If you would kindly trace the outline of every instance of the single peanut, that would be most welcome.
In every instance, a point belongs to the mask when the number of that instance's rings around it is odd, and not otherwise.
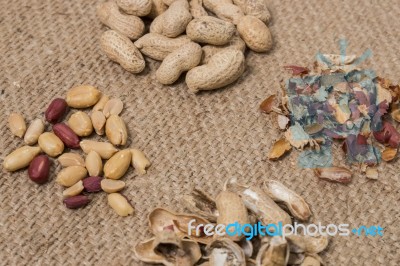
[[[143,71],[145,67],[145,62],[141,53],[131,41],[130,39],[119,33],[113,30],[108,30],[102,34],[100,42],[101,42],[101,47],[104,53],[113,61],[118,63],[126,70],[133,73],[139,73]]]
[[[112,115],[107,119],[105,129],[106,135],[110,142],[115,145],[125,145],[127,141],[127,135],[128,137],[127,129],[125,123],[122,119],[122,118],[116,115]]]
[[[80,208],[86,206],[90,201],[90,200],[87,196],[83,195],[79,195],[75,196],[69,197],[63,200],[63,202],[67,208],[72,209]]]
[[[113,1],[109,1],[99,5],[97,9],[97,15],[100,21],[107,26],[112,29],[118,31],[127,37],[133,40],[137,39],[142,36],[145,28],[143,21],[138,17],[134,15],[129,15],[121,12],[117,4]]]
[[[121,190],[125,187],[125,182],[120,180],[107,179],[103,179],[102,181],[101,179],[101,186],[102,190],[108,193],[112,193],[117,192]]]
[[[190,70],[186,75],[186,82],[188,87],[190,91],[195,93],[201,90],[211,90],[223,87],[237,80],[241,75],[244,71],[245,67],[245,59],[243,53],[239,51],[232,49],[228,49],[218,53],[211,57],[208,63],[204,65],[198,66]]]
[[[35,157],[41,152],[41,148],[39,147],[24,146],[15,150],[5,157],[3,164],[4,169],[8,171],[15,171],[23,168],[28,166]]]
[[[239,32],[240,36],[244,41],[248,47],[252,50],[256,52],[267,52],[272,48],[273,44],[272,37],[270,31],[266,25],[262,21],[257,18],[253,16],[243,16],[239,21],[237,25],[237,31]]]
[[[95,111],[102,111],[105,105],[109,100],[109,96],[103,94],[98,102],[93,106],[92,110]]]
[[[145,55],[155,60],[161,61],[169,54],[178,48],[191,41],[186,35],[182,35],[178,37],[174,38],[169,38],[160,34],[154,33],[148,33],[143,36],[133,44]]]
[[[128,14],[134,15],[137,16],[145,16],[149,14],[151,10],[152,6],[152,4],[151,0],[117,0],[116,2],[119,7]]]
[[[205,7],[217,16],[218,18],[237,24],[240,19],[244,16],[244,14],[241,8],[236,5],[235,5],[230,1],[207,0],[206,0],[203,1]]]
[[[179,78],[182,73],[191,69],[198,65],[200,62],[202,54],[202,50],[200,45],[194,42],[190,42],[177,49],[168,55],[163,61],[156,73],[156,78],[160,83],[169,85],[175,82]]]
[[[33,145],[37,143],[39,137],[44,131],[45,127],[43,121],[40,119],[34,119],[36,120],[32,121],[27,130],[25,134],[24,139],[25,143],[29,145]]]
[[[58,157],[58,161],[63,167],[74,166],[85,166],[85,162],[83,158],[79,154],[75,153],[65,153]]]
[[[79,144],[80,140],[78,136],[75,133],[70,127],[63,123],[58,123],[53,126],[53,131],[56,136],[60,138],[63,143],[69,148],[74,149],[80,148]]]
[[[102,190],[101,186],[101,182],[102,178],[98,176],[91,176],[86,178],[85,178],[82,180],[85,191],[90,192],[98,192]]]
[[[56,180],[56,182],[66,187],[70,187],[72,186],[87,176],[87,169],[81,166],[70,166],[61,170],[58,174]]]
[[[218,46],[220,45],[206,45],[202,47],[203,53],[202,60],[201,64],[207,64],[211,58],[213,56],[219,52],[220,52],[227,49],[234,49],[240,51],[244,53],[246,49],[246,45],[244,41],[240,38],[239,34],[236,32],[231,39],[226,45]]]
[[[66,101],[69,106],[75,108],[85,108],[90,107],[96,104],[100,99],[101,95],[100,91],[95,88],[94,86],[86,85],[81,85],[71,89],[67,92]]]
[[[176,37],[184,32],[188,23],[192,20],[192,16],[189,11],[189,5],[187,0],[178,0],[173,2],[165,12],[161,15],[163,18],[162,22],[163,26],[161,34],[171,38]]]
[[[130,150],[126,149],[118,152],[114,155],[105,163],[104,168],[104,176],[107,178],[114,179],[118,179],[122,177],[127,171],[131,162],[132,154]]]
[[[197,42],[210,44],[215,45],[224,45],[229,42],[236,31],[234,24],[211,16],[206,16],[194,19],[187,25],[186,32],[188,37],[193,41]]]
[[[89,136],[93,131],[93,127],[92,122],[89,116],[89,115],[84,112],[80,111],[78,111],[70,116],[68,123],[69,127],[79,136]]]
[[[95,151],[100,155],[102,159],[108,159],[115,154],[118,150],[110,143],[104,142],[100,142],[88,140],[84,140],[80,142],[80,145],[83,151],[87,154],[91,151]]]
[[[194,18],[198,18],[204,16],[208,16],[208,14],[204,7],[203,6],[203,0],[189,0],[190,12],[193,17]]]
[[[81,180],[77,182],[77,183],[72,186],[68,188],[63,191],[63,197],[66,198],[78,195],[84,190],[84,188],[82,180]]]
[[[141,151],[137,149],[131,149],[132,159],[131,158],[132,167],[137,171],[139,175],[143,175],[146,174],[146,171],[149,166],[150,168],[151,163],[150,162],[147,158],[145,154]]]
[[[103,166],[102,160],[99,154],[95,151],[90,151],[86,157],[85,161],[85,165],[87,170],[89,174],[89,176],[98,176],[101,174]]]
[[[46,120],[47,121],[54,124],[61,120],[66,113],[68,109],[68,105],[66,101],[65,100],[60,98],[57,98],[53,100],[48,107],[45,112],[45,116]]]
[[[261,0],[233,0],[233,3],[239,7],[243,10],[244,14],[256,17],[262,21],[263,23],[267,24],[269,23],[271,19],[271,15],[268,9],[267,5],[267,1]]]
[[[130,204],[125,197],[118,193],[112,193],[107,196],[108,200],[108,204],[113,208],[118,215],[123,216],[127,216],[131,214],[133,214],[134,210]]]
[[[148,17],[154,19],[159,16],[167,10],[168,6],[164,4],[162,0],[152,0],[152,6],[151,11],[148,15]]]
[[[98,111],[92,111],[91,116],[91,121],[96,134],[101,135],[103,135],[106,122],[106,118],[103,113],[104,112]]]
[[[112,99],[110,99],[105,105],[103,111],[103,113],[107,119],[111,115],[118,115],[122,112],[123,108],[123,103],[120,99],[116,98]]]
[[[49,132],[45,132],[39,136],[38,143],[41,149],[48,155],[52,157],[55,157],[59,155],[63,152],[64,148],[64,143],[53,133]]]
[[[8,119],[8,124],[11,131],[13,135],[18,136],[16,137],[22,138],[24,135],[26,131],[26,124],[24,119],[22,115],[18,113],[11,113]]]
[[[34,158],[31,162],[28,169],[28,175],[31,180],[36,183],[41,184],[47,182],[49,176],[50,166],[50,162],[49,158],[45,155],[39,155]]]

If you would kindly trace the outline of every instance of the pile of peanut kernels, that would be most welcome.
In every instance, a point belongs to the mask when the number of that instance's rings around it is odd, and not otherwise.
[[[313,266],[323,265],[322,259],[317,255],[328,247],[328,233],[321,235],[288,234],[268,234],[264,231],[264,237],[259,233],[255,233],[254,225],[263,225],[265,231],[272,232],[271,224],[293,225],[292,216],[295,221],[307,221],[311,215],[310,208],[302,197],[279,182],[274,180],[267,180],[262,187],[246,186],[238,183],[236,179],[232,178],[226,181],[223,190],[214,199],[202,190],[195,189],[189,194],[183,196],[181,200],[185,207],[191,213],[182,213],[178,214],[163,208],[156,208],[148,216],[150,230],[154,236],[149,239],[137,244],[134,249],[136,257],[141,261],[154,264],[173,265],[200,265],[204,266],[219,265],[239,266],[254,265],[270,265],[281,266],[290,265]],[[223,235],[209,234],[215,230],[222,225],[227,226],[231,224],[248,225],[246,229],[253,231],[251,240],[241,229],[242,234]]]
[[[267,26],[271,18],[265,0],[167,0],[117,0],[104,2],[97,9],[97,15],[101,22],[111,29],[101,35],[101,47],[104,53],[112,60],[118,63],[126,70],[133,73],[141,73],[145,67],[145,62],[143,54],[151,58],[162,62],[156,73],[156,77],[159,82],[166,85],[172,84],[179,79],[182,73],[188,71],[185,80],[190,92],[218,89],[234,82],[241,76],[245,68],[245,59],[244,55],[246,47],[256,52],[267,52],[272,48],[273,44],[271,33]],[[149,27],[142,20],[153,19]]]
[[[42,184],[48,181],[50,174],[50,157],[58,157],[58,162],[64,167],[57,175],[56,182],[66,188],[63,192],[64,202],[67,208],[74,209],[85,206],[90,202],[89,193],[104,191],[108,193],[108,203],[119,216],[126,216],[133,213],[133,208],[126,198],[119,193],[125,186],[125,182],[118,180],[124,176],[131,164],[139,175],[145,174],[150,163],[143,152],[137,149],[126,148],[120,151],[114,146],[122,146],[126,145],[128,134],[124,120],[119,116],[123,109],[123,102],[117,98],[111,99],[92,86],[83,85],[72,88],[68,91],[65,99],[57,98],[52,101],[45,112],[45,118],[47,122],[51,123],[53,132],[45,132],[45,124],[41,118],[34,119],[28,128],[22,115],[14,113],[9,116],[9,128],[14,135],[23,139],[27,145],[16,149],[5,158],[3,165],[6,170],[15,171],[29,166],[28,173],[30,179],[38,184]],[[81,140],[80,137],[86,137],[92,134],[93,130],[100,136],[105,133],[110,143],[87,140]],[[89,115],[82,111],[74,112],[65,124],[61,122],[68,112],[69,107],[79,109],[93,107]],[[79,153],[65,152],[65,147],[71,149],[82,149],[86,156],[85,160]],[[103,167],[103,159],[107,160]],[[42,151],[46,155],[39,155]]]

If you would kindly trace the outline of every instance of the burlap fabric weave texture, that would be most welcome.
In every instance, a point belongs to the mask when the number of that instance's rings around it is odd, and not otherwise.
[[[312,63],[317,51],[329,53],[338,52],[338,38],[345,37],[350,43],[348,51],[359,55],[368,48],[372,49],[373,57],[368,65],[384,76],[399,83],[400,25],[400,7],[398,1],[317,1],[292,1],[268,0],[273,19],[271,29],[275,43],[273,51],[265,55],[247,52],[245,73],[235,84],[225,89],[194,95],[189,94],[182,79],[172,86],[162,86],[154,78],[159,62],[148,60],[146,70],[140,75],[131,74],[109,61],[99,48],[99,37],[105,29],[95,17],[95,6],[99,1],[2,0],[0,11],[0,56],[1,152],[2,159],[15,148],[22,145],[22,141],[12,136],[6,125],[8,114],[16,111],[24,113],[28,121],[41,116],[52,98],[64,96],[67,89],[80,84],[92,84],[109,95],[120,97],[126,105],[122,117],[128,124],[131,146],[143,149],[151,159],[153,165],[147,175],[138,177],[132,170],[124,178],[127,184],[124,194],[133,202],[136,211],[134,217],[120,218],[107,206],[105,193],[94,195],[92,204],[83,209],[71,212],[62,205],[62,188],[53,181],[55,174],[61,169],[56,162],[52,168],[52,181],[43,186],[37,186],[28,180],[26,170],[10,174],[1,169],[0,188],[0,265],[141,265],[131,252],[135,243],[150,237],[146,218],[150,210],[157,206],[163,206],[181,212],[180,196],[197,186],[215,195],[220,189],[225,178],[235,176],[243,183],[259,185],[268,178],[276,179],[299,192],[310,203],[313,213],[312,221],[324,223],[348,223],[352,225],[382,225],[385,229],[383,237],[335,237],[322,256],[328,265],[396,265],[400,264],[399,217],[400,185],[398,160],[390,164],[383,163],[380,168],[381,175],[378,181],[369,181],[357,173],[351,185],[345,186],[317,180],[310,170],[296,168],[297,151],[280,162],[270,162],[265,158],[269,147],[281,135],[274,120],[258,112],[258,105],[269,94],[278,91],[279,80],[285,77],[282,65]],[[344,164],[339,152],[335,163]]]

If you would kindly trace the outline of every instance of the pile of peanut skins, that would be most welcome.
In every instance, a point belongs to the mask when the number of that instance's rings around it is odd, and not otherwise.
[[[181,201],[189,213],[176,213],[163,208],[157,208],[150,212],[148,218],[150,230],[154,237],[135,245],[134,251],[137,258],[146,263],[181,266],[193,265],[212,266],[228,265],[233,266],[260,265],[265,266],[281,266],[292,265],[313,266],[324,265],[318,254],[328,247],[328,234],[322,235],[316,233],[311,236],[303,233],[293,234],[283,234],[278,227],[265,229],[255,233],[254,225],[293,225],[293,221],[308,221],[311,215],[310,208],[302,197],[279,182],[272,180],[267,180],[261,187],[240,185],[235,178],[230,178],[225,182],[223,190],[219,193],[215,199],[203,191],[195,188],[190,194],[182,196]],[[231,224],[244,225],[250,225],[254,228],[240,229],[241,234],[236,234],[227,226]],[[216,229],[222,226],[226,226],[225,234],[211,234],[212,228]],[[283,231],[287,232],[284,227]]]
[[[268,156],[272,161],[283,157],[293,147],[301,151],[298,160],[298,167],[313,169],[317,177],[330,181],[346,184],[352,181],[352,171],[346,167],[335,165],[332,154],[332,145],[340,144],[345,155],[347,165],[355,166],[370,179],[378,179],[379,173],[377,166],[382,160],[386,162],[392,161],[396,158],[400,144],[400,133],[396,128],[400,119],[400,86],[380,77],[372,69],[362,69],[358,66],[360,59],[353,55],[320,54],[315,63],[312,72],[307,68],[299,66],[286,66],[292,73],[292,77],[282,84],[281,96],[271,95],[263,101],[260,107],[263,112],[276,115],[277,126],[283,132],[282,137],[274,143]]]
[[[117,0],[105,2],[97,7],[97,15],[101,22],[111,29],[102,34],[100,42],[103,52],[112,60],[118,63],[126,70],[133,73],[141,73],[145,67],[145,61],[143,55],[155,60],[162,61],[156,73],[156,79],[161,83],[167,85],[172,84],[178,80],[182,73],[187,72],[185,78],[189,91],[194,92],[218,89],[234,82],[241,76],[245,68],[245,59],[244,55],[246,47],[256,52],[267,52],[272,48],[273,44],[271,33],[267,25],[271,19],[270,13],[264,0],[192,0]],[[152,19],[150,26],[144,23]]]
[[[63,202],[67,208],[74,209],[84,207],[89,203],[94,192],[104,191],[108,193],[108,203],[119,216],[126,216],[132,214],[134,210],[126,197],[119,193],[125,186],[125,182],[119,179],[125,175],[130,166],[134,167],[137,173],[141,175],[145,173],[150,164],[143,152],[137,149],[125,148],[119,151],[115,146],[123,147],[127,144],[128,134],[125,121],[119,116],[123,109],[123,102],[117,98],[110,98],[92,86],[84,85],[72,88],[68,91],[65,99],[57,98],[52,101],[45,112],[46,124],[41,117],[33,120],[27,129],[24,117],[18,113],[11,113],[8,121],[11,132],[16,136],[23,139],[26,145],[18,148],[7,156],[3,161],[4,170],[15,171],[28,167],[28,177],[37,184],[43,184],[47,182],[51,175],[50,171],[51,161],[49,157],[56,158],[63,168],[57,175],[55,181],[64,187],[63,196]],[[91,136],[94,130],[99,137],[105,134],[110,142],[103,142],[91,140],[81,140],[81,138]],[[69,108],[86,109],[93,106],[89,114],[83,111],[76,111],[69,116],[67,123],[60,122],[68,115]],[[86,155],[85,160],[79,153],[71,151],[81,149]],[[51,126],[52,131],[46,132],[46,127]],[[103,159],[107,161],[103,165]]]

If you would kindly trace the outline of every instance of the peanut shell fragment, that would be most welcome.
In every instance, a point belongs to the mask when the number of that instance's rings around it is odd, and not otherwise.
[[[18,148],[5,157],[3,164],[4,169],[8,171],[14,171],[27,167],[36,156],[41,152],[41,148],[39,147],[24,146],[19,148]]]
[[[274,180],[271,180],[264,183],[269,196],[275,201],[278,202],[283,202],[288,208],[291,214],[297,219],[303,221],[307,221],[311,215],[310,209],[308,205],[302,197],[279,182]]]
[[[107,199],[108,199],[108,203],[114,210],[118,215],[123,216],[129,216],[127,215],[133,214],[134,210],[133,208],[130,204],[125,197],[118,193],[110,193],[112,194],[108,194]]]
[[[289,141],[286,140],[286,138],[282,138],[277,141],[274,144],[269,153],[268,158],[271,160],[276,160],[280,158],[285,154],[291,150],[292,148]]]
[[[18,113],[11,113],[8,119],[8,125],[13,135],[18,136],[16,137],[22,138],[24,135],[26,131],[26,124],[24,119],[22,115]]]
[[[318,168],[314,169],[314,172],[319,178],[324,179],[328,181],[341,183],[346,184],[351,182],[351,179],[352,175],[351,171],[343,167],[329,167],[325,168]]]
[[[217,218],[217,224],[222,224],[226,225],[237,222],[240,224],[246,224],[250,223],[247,210],[241,198],[235,193],[228,191],[223,191],[218,194],[216,201],[216,205],[219,214]],[[230,239],[234,241],[239,241],[244,235],[239,236],[238,234],[233,236],[229,236]]]
[[[391,147],[386,147],[384,151],[382,152],[381,157],[382,155],[382,160],[383,160],[387,162],[391,161],[392,160],[396,157],[398,151],[399,150]]]

